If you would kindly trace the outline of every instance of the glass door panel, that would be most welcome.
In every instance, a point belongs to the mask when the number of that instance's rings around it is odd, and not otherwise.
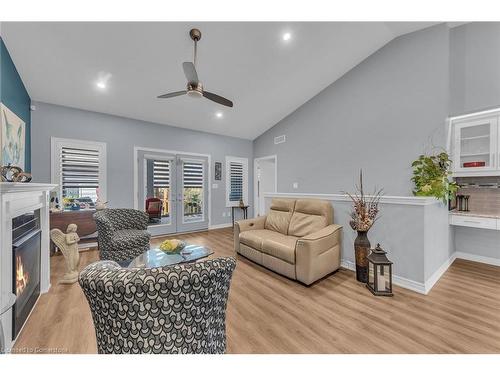
[[[158,202],[153,201],[155,207],[150,207],[153,209],[157,209],[159,222],[163,224],[171,224],[171,214],[170,210],[171,204],[171,195],[170,180],[171,160],[152,160],[152,184],[153,188],[150,196],[160,201]]]
[[[143,186],[139,194],[139,203],[149,216],[149,230],[152,235],[160,235],[174,233],[176,232],[175,210],[175,195],[176,189],[174,176],[176,171],[175,155],[159,154],[144,154],[140,155],[140,164],[139,176],[142,176]]]
[[[179,179],[182,185],[180,191],[178,205],[178,212],[182,213],[178,219],[178,231],[184,231],[208,229],[207,201],[206,196],[207,182],[206,169],[207,163],[206,159],[179,158],[178,164],[180,173]]]

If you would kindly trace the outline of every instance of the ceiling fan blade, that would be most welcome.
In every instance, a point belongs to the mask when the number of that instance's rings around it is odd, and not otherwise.
[[[199,81],[197,73],[194,64],[191,62],[185,62],[184,61],[183,66],[184,73],[188,81],[188,83],[191,83],[196,85]]]
[[[215,102],[229,107],[233,107],[233,102],[225,98],[215,94],[207,91],[203,91],[203,96],[210,100],[211,100]]]
[[[178,96],[186,94],[188,92],[185,90],[181,91],[180,91],[164,94],[157,97],[158,98],[169,98]]]

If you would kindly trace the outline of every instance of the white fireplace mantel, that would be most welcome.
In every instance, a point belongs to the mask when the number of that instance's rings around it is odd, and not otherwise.
[[[41,293],[45,293],[49,290],[50,286],[49,219],[49,207],[50,191],[58,186],[54,184],[30,183],[16,183],[0,182],[0,293],[0,308],[9,304],[8,297],[12,295],[13,285],[12,265],[13,261],[12,257],[13,253],[12,246],[12,219],[28,212],[40,209],[41,243],[41,254],[40,285]],[[6,352],[9,352],[15,342],[12,339],[12,310],[10,307],[0,318],[3,326],[5,346]]]

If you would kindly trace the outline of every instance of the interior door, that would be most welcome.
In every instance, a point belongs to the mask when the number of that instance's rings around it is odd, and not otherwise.
[[[177,224],[177,232],[183,232],[208,229],[208,178],[207,173],[208,163],[207,158],[183,156],[177,156],[177,214],[176,218]]]

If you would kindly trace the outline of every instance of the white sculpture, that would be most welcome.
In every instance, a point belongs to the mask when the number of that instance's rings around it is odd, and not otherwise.
[[[50,232],[51,239],[61,251],[65,259],[67,271],[58,283],[67,284],[75,283],[78,279],[78,270],[79,260],[78,243],[80,239],[77,233],[77,224],[69,224],[65,233],[58,229],[52,229]]]

